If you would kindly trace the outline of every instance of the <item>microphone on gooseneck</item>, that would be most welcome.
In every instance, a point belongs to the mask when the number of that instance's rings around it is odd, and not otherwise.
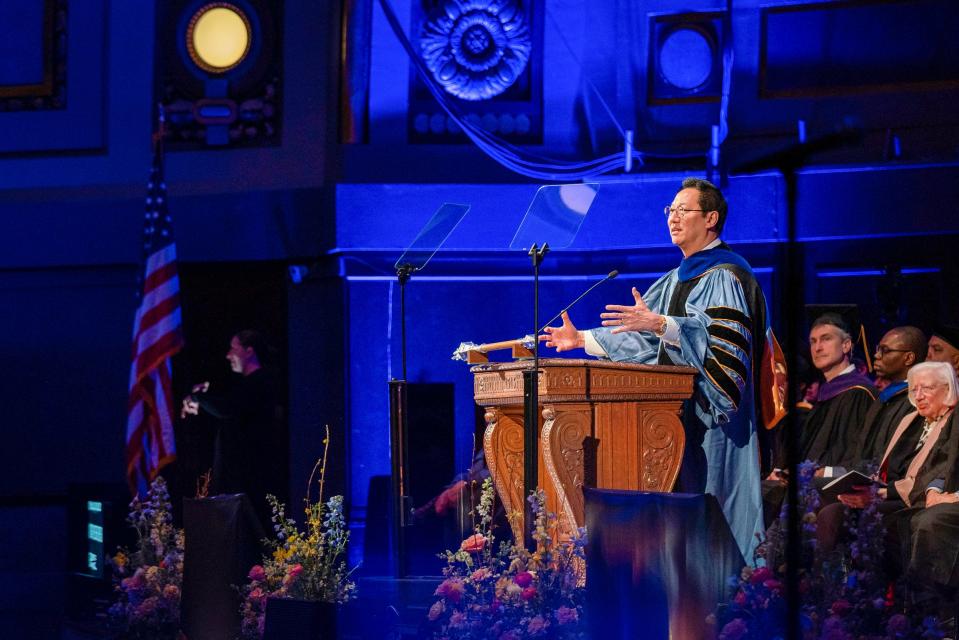
[[[600,285],[618,276],[618,270],[613,270],[602,279],[596,282],[587,289],[579,296],[547,322],[540,328],[538,333],[543,333],[546,327],[547,327],[564,313],[570,309],[594,289]]]

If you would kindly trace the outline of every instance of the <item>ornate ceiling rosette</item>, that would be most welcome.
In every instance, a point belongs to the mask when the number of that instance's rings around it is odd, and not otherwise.
[[[461,99],[473,101],[489,99],[502,93],[516,81],[527,65],[531,49],[531,38],[523,9],[519,0],[442,0],[423,24],[420,34],[420,45],[424,61],[435,79],[449,93]]]

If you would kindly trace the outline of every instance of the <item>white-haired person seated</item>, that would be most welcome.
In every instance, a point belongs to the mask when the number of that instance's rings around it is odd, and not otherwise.
[[[957,380],[953,370],[942,363],[920,363],[911,368],[907,375],[908,398],[915,410],[907,414],[900,420],[886,446],[875,477],[886,485],[874,492],[868,487],[860,487],[856,491],[838,495],[838,502],[823,506],[817,518],[817,536],[820,548],[827,552],[832,550],[838,540],[846,534],[844,523],[847,509],[860,509],[877,500],[879,512],[887,516],[905,508],[925,504],[927,486],[941,480],[949,453],[950,419],[957,401]],[[899,526],[889,526],[889,543],[896,549],[899,545],[896,536],[899,532]]]
[[[930,415],[939,413],[939,447],[934,460],[926,464],[917,477],[910,495],[913,509],[905,511],[911,516],[903,523],[908,525],[908,540],[904,526],[902,532],[907,551],[906,568],[907,576],[914,586],[919,604],[925,599],[931,605],[935,605],[941,618],[955,618],[959,591],[959,427],[958,412],[953,411],[959,399],[959,382],[952,364],[941,362],[926,362],[914,367],[909,373],[909,394],[917,407],[926,407]]]

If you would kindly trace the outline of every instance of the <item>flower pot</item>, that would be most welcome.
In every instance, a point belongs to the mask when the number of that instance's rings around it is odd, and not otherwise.
[[[332,603],[283,598],[268,598],[266,607],[263,640],[336,640],[337,605]]]

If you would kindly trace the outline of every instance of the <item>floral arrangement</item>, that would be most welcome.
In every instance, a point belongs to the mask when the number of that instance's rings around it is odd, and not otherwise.
[[[263,541],[272,551],[263,558],[262,564],[253,566],[248,575],[249,582],[241,588],[241,634],[244,639],[259,639],[263,635],[267,598],[289,598],[331,603],[345,603],[356,597],[356,588],[345,560],[349,534],[343,512],[343,496],[334,496],[324,503],[322,499],[326,460],[326,450],[314,469],[320,468],[319,499],[311,503],[309,492],[305,501],[305,530],[301,531],[294,520],[286,517],[285,508],[274,496],[266,496],[272,507],[275,539]],[[329,433],[328,428],[324,444],[328,447]]]
[[[130,513],[127,520],[139,535],[135,551],[120,549],[112,559],[118,600],[109,610],[110,622],[124,638],[157,640],[176,637],[179,629],[180,603],[183,570],[184,532],[173,527],[170,501],[166,484],[161,476],[151,483],[145,501],[135,497],[130,505]]]
[[[587,637],[583,617],[584,588],[581,580],[585,559],[585,530],[581,529],[568,541],[555,543],[556,517],[545,509],[545,495],[540,489],[529,497],[535,519],[535,551],[531,552],[522,546],[503,542],[497,552],[493,552],[494,538],[492,530],[495,494],[491,479],[487,478],[483,484],[480,502],[476,509],[479,519],[473,534],[463,542],[459,550],[440,554],[447,564],[443,571],[444,579],[434,593],[440,598],[430,607],[426,629],[433,638],[448,640],[518,640],[528,638],[574,639]]]
[[[816,544],[816,527],[819,496],[811,481],[817,466],[807,461],[799,466],[798,501],[801,518],[801,550],[798,558],[799,590],[801,599],[800,620],[803,638],[810,640],[882,640],[943,638],[936,618],[912,618],[895,610],[887,595],[889,586],[882,571],[883,542],[884,534],[876,499],[862,510],[848,510],[845,523],[850,533],[850,541],[840,545],[830,554],[821,553]],[[732,601],[721,606],[711,621],[718,624],[718,640],[772,640],[786,636],[787,613],[784,585],[787,559],[785,539],[787,505],[756,551],[755,566],[746,566],[739,576],[731,579]]]

